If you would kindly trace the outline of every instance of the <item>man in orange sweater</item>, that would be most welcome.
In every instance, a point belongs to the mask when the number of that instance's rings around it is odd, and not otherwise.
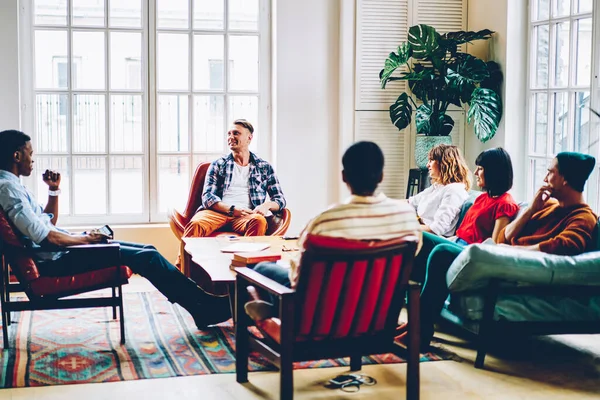
[[[529,208],[501,231],[499,237],[499,242],[522,248],[560,255],[576,255],[591,249],[593,233],[598,219],[584,200],[583,193],[585,182],[593,170],[595,163],[594,157],[580,153],[570,152],[563,152],[558,154],[552,163],[544,180],[544,185],[538,191]]]

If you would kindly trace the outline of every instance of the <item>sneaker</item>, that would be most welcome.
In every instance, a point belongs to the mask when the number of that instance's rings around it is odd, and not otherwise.
[[[277,311],[272,303],[267,302],[263,300],[253,300],[246,303],[244,307],[246,313],[251,319],[255,321],[259,321],[263,320],[277,316]]]

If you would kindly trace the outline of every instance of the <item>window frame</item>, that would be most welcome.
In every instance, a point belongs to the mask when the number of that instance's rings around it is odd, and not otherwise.
[[[157,0],[141,0],[141,28],[110,27],[110,2],[116,0],[104,0],[104,27],[72,26],[72,0],[67,0],[67,25],[34,25],[34,0],[21,0],[19,6],[19,46],[21,106],[21,129],[32,137],[34,148],[34,161],[39,156],[53,156],[57,153],[40,154],[36,150],[36,92],[68,94],[67,153],[59,155],[72,159],[75,155],[72,150],[73,127],[71,127],[73,116],[73,95],[80,93],[105,95],[105,132],[107,143],[110,135],[110,95],[142,94],[142,184],[143,210],[141,214],[118,214],[74,215],[73,191],[73,162],[69,162],[70,188],[60,196],[69,196],[70,215],[61,213],[60,224],[64,225],[133,224],[162,223],[167,222],[167,212],[159,212],[159,169],[157,145],[158,125],[157,108],[158,104],[157,59]],[[69,85],[67,89],[35,89],[34,50],[34,32],[39,29],[67,30],[67,58],[72,59],[72,43],[73,32],[82,31],[104,32],[105,60],[105,88],[101,90],[81,90]],[[258,91],[258,121],[251,121],[260,127],[257,152],[262,158],[270,159],[273,137],[271,126],[271,61],[271,0],[258,0],[259,16],[257,31],[252,34],[258,37]],[[140,90],[110,90],[110,32],[141,32],[142,47],[141,52],[142,86]],[[199,32],[218,32],[218,30],[198,30],[193,28],[194,14],[194,0],[188,0],[189,24],[188,29],[160,29],[160,31],[188,32],[189,41],[188,60],[189,85],[188,104],[188,153],[179,153],[188,156],[188,185],[185,189],[186,195],[179,207],[184,207],[192,177],[196,167],[195,160],[203,158],[195,156],[192,145],[193,117],[192,103],[194,94],[204,94],[193,89],[193,36]],[[110,179],[110,156],[120,156],[121,153],[113,153],[108,146],[105,150],[105,168],[107,212],[111,194]],[[224,78],[226,86],[222,92],[226,104],[224,110],[224,136],[231,121],[227,121],[229,94],[243,94],[238,92],[228,91],[228,63],[224,61],[225,73]],[[41,204],[46,202],[45,192],[38,193],[39,176],[32,176],[22,179]],[[224,27],[221,31],[225,38],[224,58],[228,58],[228,38],[230,34],[227,30],[229,19],[228,10],[229,0],[224,0]],[[224,145],[222,154],[206,153],[207,161],[230,151]],[[71,65],[69,61],[67,75],[71,84]],[[245,30],[233,30],[234,35],[244,35]],[[125,157],[131,153],[123,153]]]
[[[600,6],[592,4],[592,12],[575,13],[578,0],[569,0],[570,9],[568,15],[555,18],[552,14],[554,5],[557,0],[549,0],[549,13],[547,18],[534,20],[538,0],[529,0],[528,11],[528,50],[526,99],[527,113],[527,147],[526,151],[527,179],[527,192],[528,198],[533,198],[541,182],[535,182],[535,175],[534,162],[542,162],[548,165],[555,156],[553,144],[555,139],[555,120],[553,95],[563,93],[568,93],[567,114],[569,118],[566,130],[567,148],[559,151],[574,151],[577,93],[589,91],[590,100],[588,105],[597,110],[600,103],[599,81],[600,55]],[[589,85],[577,85],[575,81],[577,65],[576,28],[575,22],[583,18],[590,18],[592,26],[591,37],[591,57],[590,80]],[[562,87],[554,84],[555,74],[555,67],[557,63],[556,48],[556,29],[552,26],[561,22],[569,22],[569,65],[567,86]],[[549,31],[548,40],[548,82],[546,87],[540,88],[534,87],[537,58],[536,27],[548,24]],[[545,153],[535,151],[536,104],[535,99],[535,94],[543,94],[547,96],[546,105],[547,119]],[[599,190],[600,186],[600,166],[597,162],[593,173],[589,179],[584,193],[590,206],[596,211],[600,210]],[[588,110],[589,116],[589,135],[590,143],[595,144],[595,148],[590,146],[587,151],[600,161],[600,151],[597,144],[600,133],[600,119]]]

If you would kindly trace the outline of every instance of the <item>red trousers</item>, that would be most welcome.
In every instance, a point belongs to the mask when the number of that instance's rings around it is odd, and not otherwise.
[[[231,224],[232,230],[237,233],[246,236],[264,236],[267,228],[267,222],[264,216],[257,213],[239,217],[230,217],[224,214],[210,210],[203,210],[196,213],[187,225],[182,237],[205,237],[210,235],[211,233],[227,224]]]

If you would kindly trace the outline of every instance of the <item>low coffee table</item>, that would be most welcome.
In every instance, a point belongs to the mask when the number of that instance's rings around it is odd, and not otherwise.
[[[184,257],[182,265],[182,272],[193,280],[208,293],[220,297],[229,296],[230,305],[235,322],[236,318],[233,311],[235,307],[235,271],[230,268],[233,253],[222,253],[221,249],[235,243],[269,243],[271,252],[282,254],[282,260],[288,260],[294,257],[298,252],[297,239],[285,240],[280,236],[228,237],[224,236],[204,238],[182,238],[182,253]]]

